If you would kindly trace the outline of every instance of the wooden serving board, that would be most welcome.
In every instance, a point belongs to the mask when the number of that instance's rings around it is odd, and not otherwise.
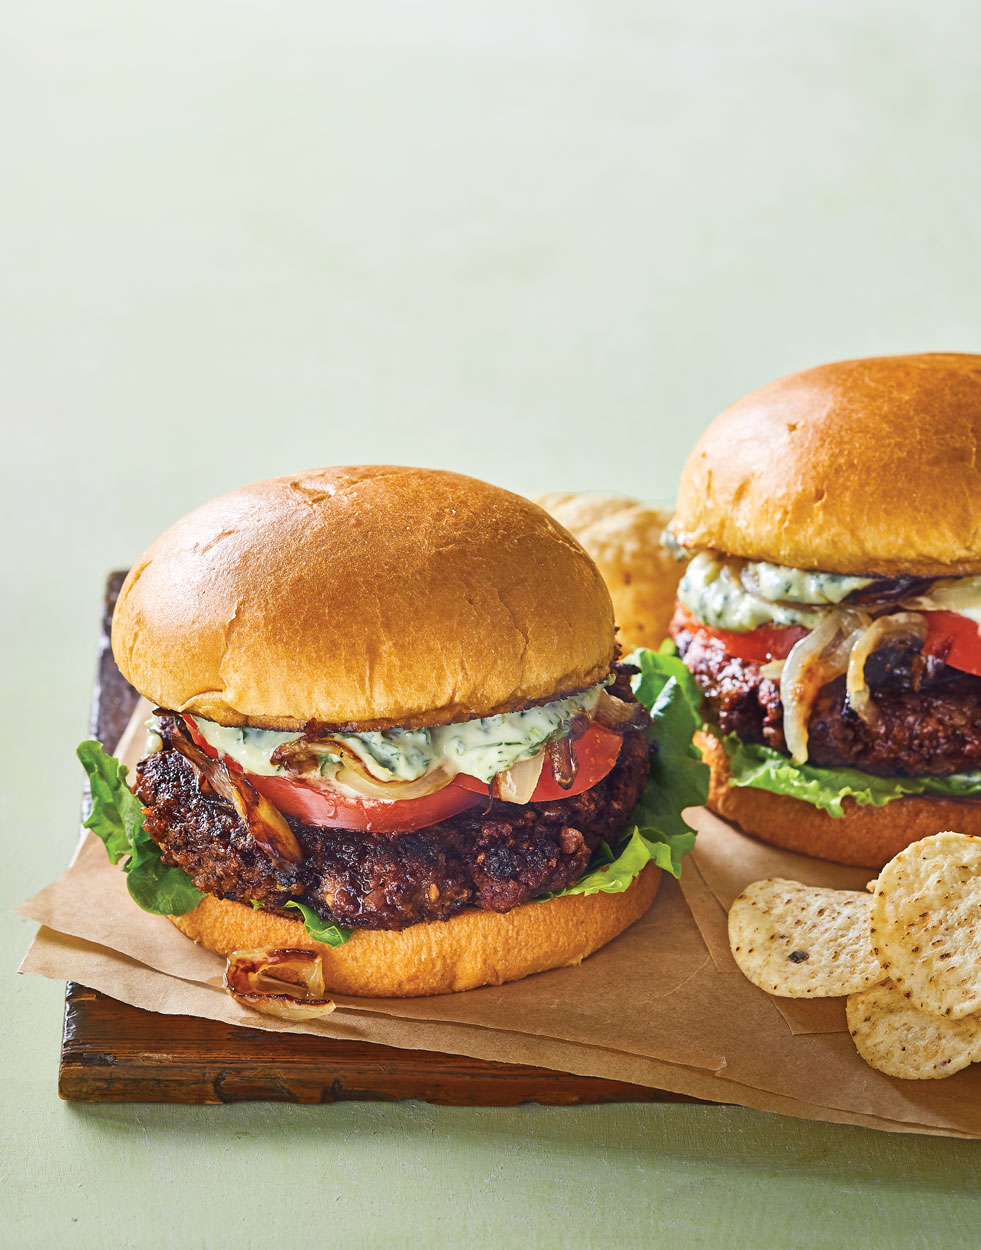
[[[530,1101],[564,1105],[618,1101],[693,1101],[680,1096],[639,1086],[520,1065],[497,1064],[462,1056],[239,1028],[199,1018],[170,1016],[143,1011],[70,981],[68,985],[59,1077],[59,1095],[67,1100],[193,1103],[219,1103],[254,1100],[318,1103],[344,1099],[420,1099],[440,1104],[498,1106]],[[124,573],[113,573],[107,581],[90,731],[112,750],[126,726],[138,696],[116,668],[108,642],[112,612]],[[83,803],[83,820],[89,803],[87,791]]]

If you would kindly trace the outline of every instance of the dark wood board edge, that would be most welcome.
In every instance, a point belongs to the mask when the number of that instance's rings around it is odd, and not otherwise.
[[[525,1102],[559,1105],[611,1102],[698,1101],[641,1086],[520,1065],[496,1064],[469,1057],[233,1027],[200,1018],[168,1016],[144,1011],[70,981],[67,986],[58,1090],[64,1100],[88,1102],[151,1102],[213,1104],[255,1100],[319,1103],[343,1100],[393,1100],[413,1098],[444,1105],[509,1106]],[[91,715],[91,733],[110,748],[123,732],[138,696],[116,667],[108,640],[112,613],[125,573],[113,572],[107,581]],[[82,808],[85,819],[90,801],[86,787]]]
[[[445,1105],[505,1106],[531,1101],[555,1105],[617,1101],[662,1101],[666,1095],[640,1087],[519,1065],[493,1064],[463,1056],[239,1029],[189,1017],[157,1017],[78,986],[66,1011],[66,1036],[71,1034],[69,1097],[76,1101],[131,1101],[212,1104],[254,1100],[285,1101],[309,1104],[345,1100],[396,1100],[410,1097]]]

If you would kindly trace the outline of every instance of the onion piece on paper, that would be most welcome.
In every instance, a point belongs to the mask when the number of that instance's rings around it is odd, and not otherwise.
[[[307,949],[264,949],[233,951],[227,960],[223,986],[240,1005],[264,1014],[291,1021],[304,1021],[319,1018],[332,1012],[335,1007],[333,1000],[324,997],[322,955]]]

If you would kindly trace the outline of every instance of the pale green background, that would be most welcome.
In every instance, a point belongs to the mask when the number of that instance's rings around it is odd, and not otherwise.
[[[321,462],[389,460],[459,467],[516,488],[612,488],[668,499],[691,439],[724,403],[777,374],[846,354],[979,346],[981,12],[976,4],[488,0],[484,3],[285,0],[12,0],[0,7],[0,410],[3,422],[3,913],[3,1219],[12,1247],[580,1245],[946,1247],[978,1244],[978,1145],[811,1125],[737,1110],[679,1106],[480,1110],[404,1105],[70,1108],[55,1095],[62,987],[11,975],[32,927],[6,909],[62,870],[73,843],[80,778],[71,749],[84,733],[102,574],[133,559],[161,528],[197,502],[244,481]]]

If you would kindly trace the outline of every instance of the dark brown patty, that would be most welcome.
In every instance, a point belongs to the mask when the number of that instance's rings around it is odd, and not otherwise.
[[[554,802],[514,805],[494,800],[412,834],[380,835],[315,827],[287,818],[305,856],[300,867],[278,870],[255,842],[232,807],[202,787],[195,767],[173,748],[139,761],[136,792],[146,808],[146,828],[163,850],[164,862],[185,868],[198,888],[221,898],[259,902],[273,910],[294,899],[345,926],[396,930],[421,921],[446,919],[470,905],[504,913],[519,904],[565,888],[583,873],[593,851],[602,840],[615,844],[625,827],[645,785],[649,767],[649,747],[643,731],[628,730],[616,765],[609,775],[587,792]]]
[[[981,769],[981,679],[947,667],[920,683],[907,655],[895,655],[890,663],[869,663],[867,672],[878,715],[875,725],[866,724],[848,705],[843,677],[821,688],[809,723],[809,763],[825,767],[852,767],[881,776],[949,775]],[[735,732],[745,742],[760,743],[787,752],[778,682],[763,677],[760,664],[730,656],[720,639],[697,637],[679,629],[675,637],[687,667],[695,676],[706,702],[705,713],[724,733]]]

